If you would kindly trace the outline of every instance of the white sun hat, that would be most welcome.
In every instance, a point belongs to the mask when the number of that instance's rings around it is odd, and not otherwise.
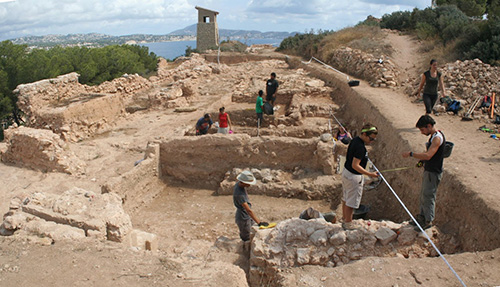
[[[253,174],[253,173],[247,170],[242,172],[237,176],[237,180],[244,183],[251,185],[257,184],[256,183],[256,179]]]

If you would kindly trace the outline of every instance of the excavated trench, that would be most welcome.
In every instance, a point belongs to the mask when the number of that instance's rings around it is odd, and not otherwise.
[[[195,137],[188,133],[185,137],[170,139],[160,144],[160,175],[168,181],[185,183],[202,182],[215,189],[217,195],[230,195],[237,175],[243,168],[251,168],[261,182],[252,192],[270,196],[306,199],[320,199],[329,201],[334,210],[340,202],[341,187],[340,176],[336,173],[338,155],[345,155],[346,147],[339,143],[334,145],[331,139],[322,142],[321,135],[337,128],[330,111],[347,126],[354,128],[362,125],[365,115],[369,112],[372,124],[384,127],[385,133],[379,135],[379,139],[370,152],[370,156],[377,166],[395,167],[404,165],[402,159],[390,155],[399,154],[408,149],[408,145],[384,116],[353,89],[324,70],[301,65],[299,60],[288,57],[287,61],[291,68],[303,68],[313,76],[324,81],[332,90],[330,103],[320,102],[318,106],[307,110],[297,110],[293,95],[286,96],[277,104],[280,108],[274,116],[267,116],[263,125],[258,129],[255,119],[255,113],[252,106],[230,111],[235,132],[233,136],[213,135]],[[453,175],[446,173],[439,187],[437,217],[434,223],[439,231],[439,248],[445,253],[490,250],[500,247],[500,238],[497,233],[490,232],[494,225],[484,214],[495,214],[485,203],[476,197]],[[409,217],[389,189],[383,183],[372,191],[364,194],[362,203],[372,207],[366,218],[375,221],[388,220],[395,222],[406,222]],[[404,178],[390,173],[386,178],[411,211],[417,210],[421,170],[414,169],[407,172]],[[256,280],[272,280],[277,272],[274,268],[260,267],[253,270]],[[205,157],[200,157],[195,151],[205,149],[212,151]],[[312,264],[335,267],[322,260]],[[203,167],[208,160],[215,166],[209,169]],[[377,253],[373,256],[390,256],[392,250],[383,255]],[[436,256],[435,252],[429,252],[427,256]]]

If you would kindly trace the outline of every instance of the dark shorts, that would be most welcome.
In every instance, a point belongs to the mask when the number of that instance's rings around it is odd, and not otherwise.
[[[260,123],[262,123],[264,119],[263,118],[263,113],[257,113],[257,119],[260,119]]]
[[[251,219],[247,219],[249,220],[235,220],[240,232],[240,237],[243,241],[247,241],[251,239],[250,238],[251,227],[253,223],[253,220]]]

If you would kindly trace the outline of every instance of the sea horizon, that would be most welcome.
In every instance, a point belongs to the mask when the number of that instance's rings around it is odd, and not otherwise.
[[[195,50],[196,46],[196,40],[188,40],[186,41],[170,41],[162,42],[140,43],[137,44],[141,46],[145,46],[149,48],[149,52],[153,52],[158,56],[162,57],[168,60],[173,60],[178,57],[184,56],[187,48],[190,47]],[[244,41],[238,40],[248,46],[256,44],[269,44],[278,47],[283,39],[247,39]]]

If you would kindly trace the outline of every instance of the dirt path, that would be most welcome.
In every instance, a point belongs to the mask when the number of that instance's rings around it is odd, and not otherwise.
[[[405,35],[400,35],[396,32],[388,32],[386,38],[387,42],[392,46],[394,51],[391,57],[394,64],[398,67],[401,72],[399,78],[399,82],[401,82],[420,73],[417,69],[421,60],[418,50],[419,45],[411,36]]]

